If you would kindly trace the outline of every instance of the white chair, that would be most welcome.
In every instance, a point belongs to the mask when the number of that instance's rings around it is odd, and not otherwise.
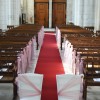
[[[18,93],[20,100],[41,100],[41,95],[42,85],[43,79],[43,75],[30,73],[25,73],[27,74],[19,74],[17,80],[18,89]]]
[[[81,97],[79,96],[82,96],[80,92],[81,92],[81,88],[82,82],[81,75],[75,75],[69,74],[65,74],[63,75],[58,75],[56,76],[57,84],[58,99],[59,100],[80,100]]]

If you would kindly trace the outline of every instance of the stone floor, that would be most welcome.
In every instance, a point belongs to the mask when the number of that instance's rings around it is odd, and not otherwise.
[[[44,28],[45,33],[46,31],[49,32],[55,32],[55,28]]]

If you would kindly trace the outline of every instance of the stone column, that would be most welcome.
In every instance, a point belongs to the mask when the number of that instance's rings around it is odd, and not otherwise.
[[[95,5],[95,0],[84,0],[84,11],[83,18],[84,16],[83,21],[83,26],[94,26],[94,11],[95,7],[94,9]]]
[[[83,20],[84,8],[83,10],[84,6],[84,0],[73,0],[73,8],[72,12],[73,10],[72,15],[73,13],[72,18],[72,23],[73,21],[75,25],[83,26]]]
[[[74,0],[74,4],[73,7],[74,5],[73,10],[73,21],[75,25],[79,25],[79,8],[80,10],[79,5],[79,0]]]
[[[80,5],[79,12],[79,19],[76,20],[79,20],[79,26],[83,27],[83,21],[84,9],[84,0],[80,0],[80,2],[79,7]]]
[[[34,17],[35,13],[34,15],[35,11],[35,7],[34,9],[35,2],[34,4],[35,1],[33,0],[33,25],[35,23],[35,19],[34,21],[35,15]]]
[[[0,28],[4,30],[7,29],[7,26],[10,22],[10,16],[11,18],[10,13],[11,13],[10,10],[10,0],[0,0]]]
[[[52,28],[52,0],[49,0],[49,28]]]
[[[27,0],[23,0],[23,12],[21,13],[26,14],[25,18],[26,17],[25,21],[26,19],[26,22],[28,18],[27,17]]]
[[[5,29],[7,29],[7,25],[19,25],[19,21],[20,9],[21,9],[20,6],[20,0],[1,0],[0,3],[0,28]]]
[[[100,0],[95,0],[95,31],[98,30],[100,30]]]
[[[66,0],[66,25],[68,22],[72,22],[72,16],[73,4],[73,0]]]
[[[24,12],[26,15],[27,10],[27,6],[26,8],[27,4],[27,0],[23,0],[23,14]]]
[[[33,6],[33,0],[29,0],[31,1],[27,0],[27,22],[29,23],[33,23],[33,17],[34,15],[33,8],[34,4]]]
[[[21,13],[21,6],[20,2],[21,4],[20,0],[13,0],[12,7],[13,5],[12,10],[13,8],[13,14],[12,12],[13,16],[13,23],[12,24],[16,26],[18,26],[20,21]]]

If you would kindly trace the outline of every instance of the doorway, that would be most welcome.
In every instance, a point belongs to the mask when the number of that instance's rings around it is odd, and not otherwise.
[[[52,13],[53,11],[52,15],[53,13],[52,18],[52,26],[53,28],[60,25],[65,24],[66,24],[66,2],[53,2],[53,3],[52,7],[53,5],[53,9]]]
[[[49,6],[48,8],[48,2],[36,2],[35,5],[35,23],[38,24],[43,25],[46,29],[49,25],[49,8],[48,10]]]

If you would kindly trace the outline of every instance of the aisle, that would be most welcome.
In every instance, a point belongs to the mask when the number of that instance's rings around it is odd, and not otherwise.
[[[56,75],[59,74],[63,74],[64,72],[63,66],[62,63],[58,49],[55,36],[54,33],[45,33],[43,45],[40,52],[39,59],[38,59],[36,68],[35,73],[43,74],[44,75],[43,86],[42,91],[41,100],[58,100],[57,96],[57,92],[56,79]]]

